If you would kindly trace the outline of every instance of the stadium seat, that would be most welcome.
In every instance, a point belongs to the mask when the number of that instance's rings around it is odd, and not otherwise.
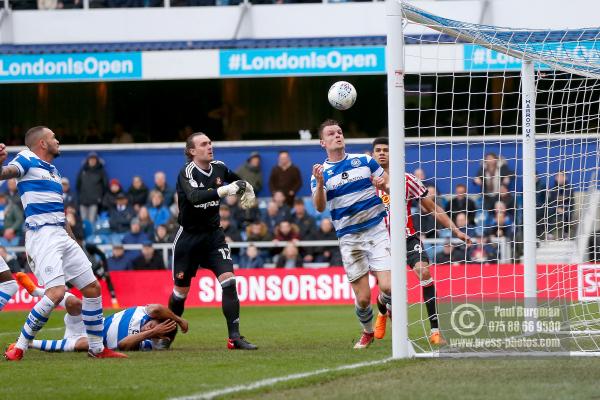
[[[83,220],[83,225],[84,237],[86,237],[86,238],[90,236],[94,233],[94,228],[91,222],[87,220]]]

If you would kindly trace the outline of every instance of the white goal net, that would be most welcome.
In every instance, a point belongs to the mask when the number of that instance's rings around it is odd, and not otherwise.
[[[421,239],[427,239],[423,249],[432,265],[430,269],[434,278],[439,328],[447,344],[431,344],[432,312],[424,303],[426,283],[412,272],[407,274],[408,306],[408,337],[417,355],[592,354],[600,351],[600,264],[600,239],[598,178],[600,129],[600,28],[557,31],[541,31],[478,25],[442,18],[403,2],[403,67],[397,69],[403,77],[404,105],[403,127],[390,126],[390,137],[405,132],[405,171],[417,175],[429,189],[429,195],[458,227],[474,239],[468,247],[414,200],[410,216]],[[393,241],[404,231],[392,229]]]

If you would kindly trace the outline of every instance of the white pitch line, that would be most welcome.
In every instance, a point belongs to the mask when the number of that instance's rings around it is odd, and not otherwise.
[[[53,328],[45,328],[39,332],[46,332],[63,330],[63,332],[65,328],[63,327],[57,327]],[[12,335],[16,337],[18,337],[19,333],[19,331],[15,332],[0,332],[0,337],[3,336],[7,336]]]
[[[171,400],[208,400],[216,397],[239,392],[254,390],[260,388],[274,385],[278,383],[290,381],[309,377],[327,373],[343,371],[348,370],[386,363],[392,360],[392,357],[380,360],[372,361],[353,364],[345,365],[333,368],[327,368],[301,373],[293,374],[285,376],[261,380],[250,384],[240,385],[208,392],[179,397],[170,399]]]

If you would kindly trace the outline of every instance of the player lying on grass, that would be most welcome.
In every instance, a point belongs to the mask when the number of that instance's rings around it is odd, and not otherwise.
[[[153,350],[157,341],[168,333],[174,330],[179,326],[185,334],[188,329],[188,322],[174,314],[167,308],[159,304],[150,304],[145,306],[131,307],[104,319],[103,338],[106,347],[114,350],[131,351],[139,350],[144,351]],[[82,301],[67,291],[61,306],[66,307],[67,313],[64,318],[65,324],[65,333],[62,340],[33,340],[30,344],[30,348],[38,349],[43,351],[58,352],[88,351],[88,341],[82,315]],[[18,273],[17,280],[33,296],[43,295],[43,291],[34,284],[26,274]]]

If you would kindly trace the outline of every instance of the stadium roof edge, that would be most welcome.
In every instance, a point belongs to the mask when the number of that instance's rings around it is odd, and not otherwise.
[[[374,46],[382,46],[386,44],[386,36],[375,36],[321,37],[252,39],[219,40],[156,41],[148,42],[85,43],[28,44],[0,44],[0,54],[43,54],[66,53],[94,53],[117,52],[152,51],[198,50],[207,49],[233,49],[331,47]],[[566,31],[517,31],[509,33],[516,42],[521,37],[530,42],[535,41],[551,41],[553,37],[560,41],[577,40],[583,40],[587,37],[597,36],[599,30],[578,30]],[[433,33],[435,34],[406,34],[405,39],[406,44],[430,43],[434,44],[445,43],[456,43],[456,39],[448,35]]]

